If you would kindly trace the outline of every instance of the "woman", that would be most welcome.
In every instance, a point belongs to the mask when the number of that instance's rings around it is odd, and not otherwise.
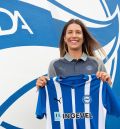
[[[48,76],[41,76],[41,77],[37,79],[36,84],[37,87],[41,87],[45,86],[46,83],[49,78],[49,77],[60,76],[68,76],[82,74],[94,74],[103,81],[107,81],[111,86],[111,80],[110,76],[106,73],[106,70],[104,65],[102,61],[96,57],[94,50],[99,49],[104,55],[104,52],[100,45],[99,44],[91,35],[88,31],[86,27],[80,20],[76,19],[72,19],[66,23],[64,27],[61,35],[59,47],[60,49],[60,58],[52,61],[51,62],[49,66],[48,72]]]

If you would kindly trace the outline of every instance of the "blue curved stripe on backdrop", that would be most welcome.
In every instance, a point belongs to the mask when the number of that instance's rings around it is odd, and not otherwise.
[[[117,64],[117,68],[115,69],[117,69],[114,83],[112,88],[116,95],[117,95],[119,101],[120,103],[120,83],[119,85],[120,81],[120,47],[118,51]],[[106,125],[106,129],[120,129],[120,116],[119,118],[114,116],[108,115],[107,116]]]
[[[35,87],[36,81],[36,79],[32,81],[27,84],[18,90],[7,99],[6,100],[2,105],[1,103],[0,110],[0,116],[2,116],[2,115],[12,104],[24,94],[30,90],[34,87]]]
[[[103,0],[100,0],[100,2],[103,8],[106,15],[107,18],[109,16],[107,11],[103,2]],[[104,0],[104,2],[105,2],[105,1]]]
[[[89,18],[79,14],[73,11],[57,2],[58,1],[52,0],[48,0],[48,1],[62,9],[66,11],[67,11],[67,12],[79,17],[80,18],[81,18],[92,23],[94,23],[102,25],[106,25],[106,27],[96,28],[89,28],[89,30],[93,35],[102,45],[103,46],[107,44],[109,42],[115,37],[117,36],[118,38],[118,25],[119,27],[118,19],[118,15],[116,15],[113,19],[106,21],[99,21],[92,19]],[[104,12],[105,10],[107,17],[108,15],[105,9],[104,8]],[[116,7],[115,5],[114,12],[116,8]],[[101,2],[102,4],[102,1]],[[112,32],[114,33],[111,33]],[[107,36],[108,35],[110,36]]]
[[[111,20],[107,21],[97,21],[95,20],[82,15],[72,10],[65,6],[54,0],[47,0],[56,6],[62,9],[63,10],[64,10],[69,13],[73,15],[81,18],[93,23],[97,23],[96,22],[99,24],[103,24],[101,25],[108,24],[112,21]]]
[[[20,20],[18,20],[18,27],[17,31],[13,34],[8,35],[0,36],[0,49],[19,46],[43,46],[58,47],[59,39],[63,26],[65,23],[65,22],[52,18],[51,13],[48,11],[39,7],[34,6],[29,4],[18,1],[9,1],[7,4],[7,0],[6,1],[2,1],[0,6],[8,10],[13,14],[13,13],[15,10],[19,11],[21,15],[25,20],[30,27],[34,34],[31,34],[26,30],[21,29],[22,24]],[[118,23],[117,14],[115,18],[109,21],[101,21],[100,25],[101,24],[102,25],[106,24],[107,25],[106,27],[98,28],[88,28],[90,31],[94,36],[102,45],[103,46],[107,44],[110,41],[117,35],[118,35],[118,29],[117,27]],[[0,19],[3,19],[0,21],[0,25],[3,30],[7,28],[7,29],[10,28],[12,23],[9,17],[4,13],[0,13]],[[98,21],[94,20],[94,23],[99,24],[100,21]],[[84,16],[84,20],[90,20],[85,17]],[[56,2],[52,0],[48,0],[54,2]],[[28,10],[30,10],[30,13],[28,13]],[[111,33],[111,29],[112,31],[114,33]],[[80,18],[82,17],[81,15]],[[104,32],[105,34],[102,33]],[[108,36],[105,35],[110,35]],[[114,31],[113,29],[114,27]]]
[[[117,68],[115,79],[113,86],[113,88],[112,88],[115,93],[118,97],[119,101],[120,99],[120,88],[118,83],[120,75],[120,69],[119,71],[120,67],[119,69],[120,63],[120,56],[119,52],[120,54],[120,48],[118,51],[117,64],[117,66],[116,70]],[[107,115],[106,124],[106,129],[119,129],[119,126],[120,118],[114,117],[116,116]],[[109,0],[107,0],[105,1],[108,7],[109,11],[111,15],[113,14],[115,9],[118,4],[119,8],[120,10],[120,0],[115,0],[114,2]],[[110,57],[112,52],[114,51],[115,45],[118,41],[118,35],[120,35],[119,29],[118,31],[116,27],[120,28],[118,27],[120,26],[119,24],[120,22],[118,18],[117,22],[118,20],[118,24],[113,23],[115,24],[114,25],[113,29],[116,28],[116,32],[119,34],[116,34],[116,40],[112,49],[108,56]],[[110,74],[112,75],[114,69],[113,66],[115,62],[113,61],[116,59],[113,59],[112,64],[111,72]],[[102,2],[102,0],[99,1]],[[107,13],[106,16],[108,16]],[[115,33],[115,30],[114,31]]]
[[[104,0],[106,1],[102,0],[100,0],[100,1],[103,6],[105,5],[103,5],[103,1],[106,3],[107,6],[111,15],[113,14],[115,9],[116,9],[116,7],[117,5],[120,9],[120,0],[113,0],[115,1],[109,0]],[[105,9],[106,11],[105,6],[104,8],[105,13],[106,12]],[[108,16],[107,12],[106,14],[106,16]]]
[[[105,27],[95,28],[89,28],[89,30],[92,34],[100,43],[100,44],[104,46],[105,45],[108,43],[117,36],[118,38],[119,32],[119,27],[118,29],[119,24],[118,15],[116,15],[109,25]]]
[[[23,129],[21,128],[17,127],[8,123],[4,121],[3,121],[0,126],[6,129]]]

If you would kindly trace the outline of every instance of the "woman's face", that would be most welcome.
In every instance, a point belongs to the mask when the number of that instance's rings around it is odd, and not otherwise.
[[[71,50],[82,50],[82,46],[84,38],[83,40],[83,34],[81,26],[75,23],[73,23],[71,24],[67,27],[66,33],[64,37],[64,40],[68,47],[68,51]]]

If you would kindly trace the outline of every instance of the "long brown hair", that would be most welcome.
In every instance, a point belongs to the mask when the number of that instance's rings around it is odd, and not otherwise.
[[[65,25],[62,32],[59,45],[60,53],[60,57],[63,57],[66,53],[67,51],[68,53],[68,49],[66,43],[64,41],[64,36],[66,35],[66,31],[69,25],[73,23],[80,25],[81,29],[82,27],[84,41],[82,47],[82,51],[88,55],[91,56],[96,56],[94,50],[98,50],[99,49],[105,57],[105,53],[104,51],[100,45],[93,37],[88,31],[87,28],[81,20],[77,19],[72,19],[68,21]]]

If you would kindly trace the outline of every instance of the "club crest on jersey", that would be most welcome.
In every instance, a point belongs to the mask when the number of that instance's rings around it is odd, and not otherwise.
[[[84,95],[82,98],[83,103],[88,104],[92,102],[92,99],[90,95]]]

